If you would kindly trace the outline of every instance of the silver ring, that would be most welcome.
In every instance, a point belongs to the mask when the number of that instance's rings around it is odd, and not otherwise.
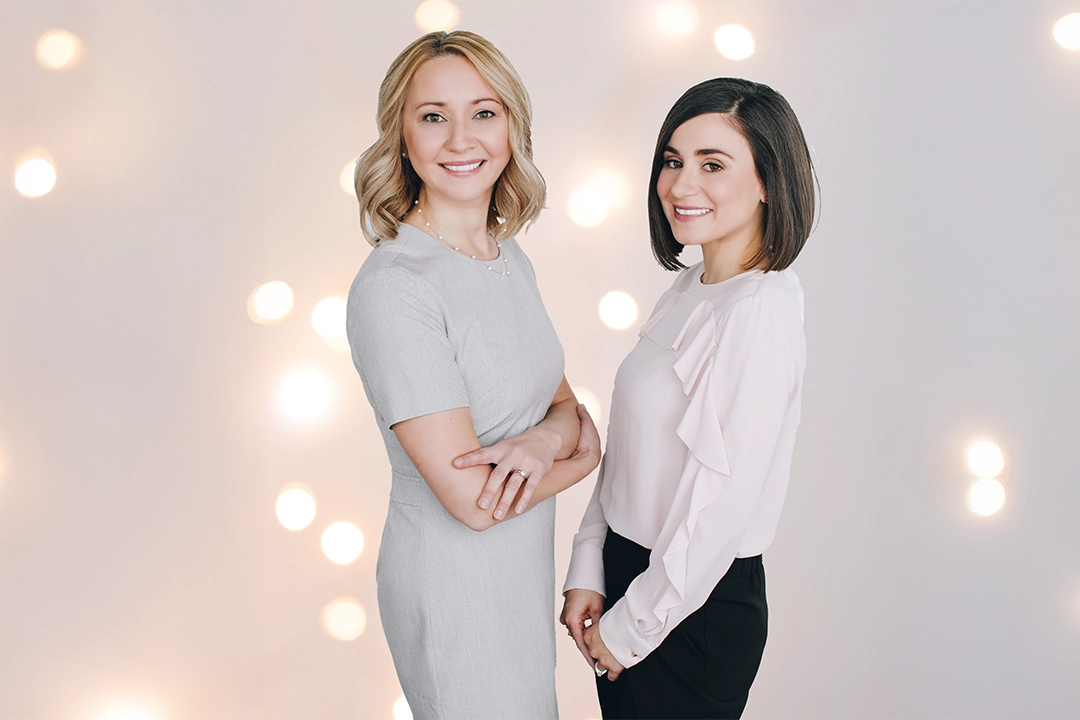
[[[600,668],[598,659],[594,663],[594,671],[597,677],[602,677],[606,675],[609,669],[604,668]]]
[[[524,479],[522,480],[526,480],[528,479],[526,474],[523,470],[519,469],[514,469],[514,473],[519,475]]]

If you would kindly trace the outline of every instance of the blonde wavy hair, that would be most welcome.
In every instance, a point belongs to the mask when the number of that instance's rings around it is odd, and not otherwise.
[[[500,240],[511,237],[536,220],[543,207],[546,195],[546,182],[532,160],[531,122],[532,116],[531,102],[521,79],[507,58],[485,38],[467,31],[429,33],[414,41],[393,61],[380,87],[377,115],[379,138],[358,160],[354,180],[360,205],[361,227],[368,242],[376,247],[381,240],[396,238],[400,224],[418,196],[423,183],[403,154],[405,149],[402,131],[404,105],[408,87],[418,68],[431,59],[448,55],[458,55],[469,61],[498,96],[506,113],[511,154],[509,162],[495,184],[487,221],[488,229]]]

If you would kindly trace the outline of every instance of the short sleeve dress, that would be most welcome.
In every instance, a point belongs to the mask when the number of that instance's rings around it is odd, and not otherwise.
[[[380,616],[402,687],[415,718],[557,718],[554,678],[554,497],[538,504],[525,514],[479,533],[449,515],[416,469],[390,428],[397,421],[468,406],[478,438],[484,447],[521,433],[543,419],[564,374],[564,354],[539,294],[532,266],[515,240],[501,243],[499,258],[488,262],[464,256],[410,225],[401,224],[397,239],[383,242],[369,254],[352,285],[348,301],[347,328],[353,359],[376,417],[393,470],[389,508],[379,551],[377,575]]]

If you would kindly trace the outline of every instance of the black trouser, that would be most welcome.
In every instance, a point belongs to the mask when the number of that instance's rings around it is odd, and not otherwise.
[[[767,610],[763,559],[759,556],[736,559],[702,607],[687,617],[644,660],[625,670],[614,683],[605,677],[597,679],[598,695],[604,720],[642,718],[740,718],[747,701],[749,690],[758,670],[767,637]],[[608,529],[603,552],[606,585],[605,612],[623,596],[632,580],[649,566],[650,551]]]

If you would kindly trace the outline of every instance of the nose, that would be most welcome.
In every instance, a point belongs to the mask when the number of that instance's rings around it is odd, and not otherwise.
[[[459,120],[451,122],[450,133],[447,144],[447,148],[454,152],[464,152],[470,150],[475,144],[475,137],[468,121],[463,121]]]
[[[698,190],[697,184],[691,169],[684,167],[677,170],[670,192],[674,198],[687,198],[696,194]]]

